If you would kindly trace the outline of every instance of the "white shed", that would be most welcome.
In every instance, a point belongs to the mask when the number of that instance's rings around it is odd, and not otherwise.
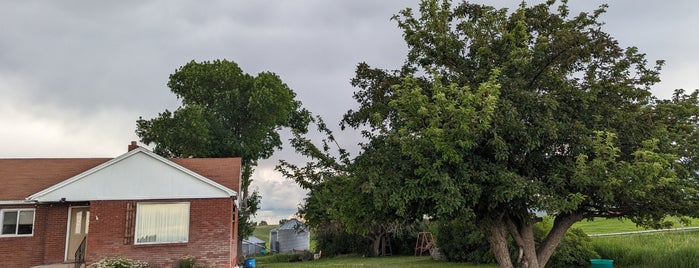
[[[265,249],[265,241],[253,236],[250,236],[243,240],[242,247],[243,256],[244,255],[260,254],[263,249]]]
[[[295,219],[291,219],[285,223],[271,230],[270,231],[270,246],[272,252],[281,253],[289,253],[295,250],[310,250],[310,230],[301,222]]]

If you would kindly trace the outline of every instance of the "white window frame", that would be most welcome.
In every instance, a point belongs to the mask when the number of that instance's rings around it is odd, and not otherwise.
[[[32,237],[34,234],[34,230],[36,217],[36,213],[34,208],[13,208],[11,209],[0,209],[0,237]],[[21,212],[25,212],[30,210],[32,213],[32,229],[30,234],[17,234],[19,225],[20,216]],[[17,212],[17,221],[14,234],[2,234],[2,225],[4,225],[4,220],[5,212]]]
[[[135,221],[134,232],[134,245],[148,245],[167,244],[188,243],[189,239],[189,234],[191,214],[191,206],[190,202],[138,202],[136,209]],[[139,232],[138,228],[141,220],[139,216],[141,212],[141,206],[146,205],[173,205],[177,204],[187,204],[187,218],[185,222],[186,225],[184,230],[185,234],[184,233],[185,241],[177,241],[155,242],[138,242],[138,238]]]

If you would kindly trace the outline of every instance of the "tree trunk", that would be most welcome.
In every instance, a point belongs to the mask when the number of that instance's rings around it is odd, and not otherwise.
[[[516,221],[506,215],[497,220],[494,220],[490,228],[490,234],[488,238],[491,245],[491,249],[500,267],[509,268],[514,267],[507,244],[507,235],[510,234],[519,249],[519,259],[516,261],[517,267],[526,268],[544,268],[556,248],[560,243],[564,237],[568,229],[576,222],[582,220],[584,214],[580,213],[564,214],[556,216],[552,229],[538,248],[536,247],[533,229],[534,225],[534,221]]]
[[[491,247],[491,249],[498,263],[500,268],[512,268],[514,267],[511,260],[509,251],[507,243],[507,233],[505,223],[502,219],[498,220],[495,220],[490,228],[490,234],[488,237]]]
[[[520,251],[520,256],[517,262],[517,267],[526,268],[540,268],[536,252],[536,248],[533,230],[534,221],[529,220],[527,221],[516,221],[511,218],[506,216],[505,219],[505,223]]]
[[[561,214],[555,217],[553,226],[551,230],[545,239],[538,248],[536,253],[538,257],[538,261],[541,267],[544,267],[553,253],[555,249],[560,243],[565,236],[565,234],[567,231],[574,223],[583,219],[583,213],[575,213],[573,214]]]
[[[522,260],[519,265],[519,267],[526,268],[537,268],[541,267],[537,257],[535,240],[533,232],[533,223],[529,223],[525,224],[522,224],[519,233],[522,239],[523,243],[523,256]]]
[[[376,257],[380,256],[381,242],[384,234],[383,232],[379,232],[372,240],[373,244],[372,250],[373,248],[373,256]]]

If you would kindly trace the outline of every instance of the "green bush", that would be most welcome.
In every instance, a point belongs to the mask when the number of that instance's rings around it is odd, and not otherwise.
[[[264,256],[261,256],[256,258],[256,262],[261,263],[273,263],[288,262],[292,262],[301,261],[302,259],[302,254],[290,254],[292,253],[286,254],[283,253],[279,254],[272,254]]]
[[[347,254],[356,254],[370,256],[372,251],[371,246],[371,241],[359,235],[350,234],[339,228],[317,228],[314,234],[314,239],[316,242],[316,251],[322,251],[324,256],[331,256]]]
[[[482,263],[494,263],[495,259],[490,249],[489,243],[484,233],[477,226],[467,219],[456,219],[448,221],[445,220],[437,222],[438,226],[436,236],[437,244],[440,251],[448,261],[457,262]]]
[[[196,258],[192,256],[182,256],[178,261],[178,268],[195,268]]]
[[[94,263],[89,266],[91,268],[147,268],[151,266],[146,262],[131,259],[123,257],[113,257],[111,258],[107,258],[97,261],[99,262]]]
[[[590,264],[589,260],[600,257],[596,251],[590,237],[578,228],[570,228],[567,232],[564,238],[558,246],[548,262],[546,267],[588,267]],[[535,239],[538,244],[543,241],[551,228],[550,221],[545,220],[535,225],[534,229]]]

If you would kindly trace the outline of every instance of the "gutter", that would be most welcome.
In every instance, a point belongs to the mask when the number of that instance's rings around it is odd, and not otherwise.
[[[0,200],[0,205],[20,205],[35,204],[36,202],[31,201],[27,200]]]

